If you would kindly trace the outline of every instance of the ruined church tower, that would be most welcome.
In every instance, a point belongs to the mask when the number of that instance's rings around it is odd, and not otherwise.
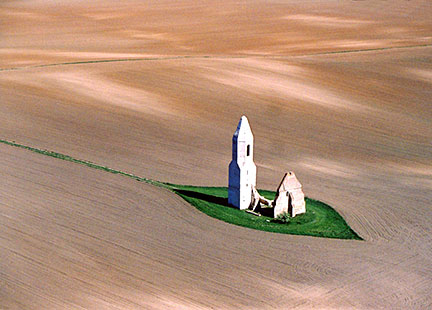
[[[229,166],[229,177],[228,200],[229,204],[240,209],[246,209],[251,205],[252,187],[256,187],[256,166],[253,160],[253,135],[248,121],[246,117],[242,115],[232,139],[232,160]]]

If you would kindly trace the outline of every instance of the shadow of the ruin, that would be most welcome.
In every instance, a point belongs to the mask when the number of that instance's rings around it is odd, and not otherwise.
[[[219,197],[207,194],[197,192],[188,190],[177,189],[173,190],[178,194],[193,198],[199,199],[205,201],[221,205],[227,207],[233,207],[228,204],[228,199],[223,197]]]
[[[177,194],[186,196],[192,198],[194,198],[213,203],[226,207],[238,209],[228,204],[228,200],[227,198],[215,196],[207,194],[189,190],[179,189],[174,189],[174,190]],[[255,210],[256,212],[261,214],[261,215],[266,217],[273,218],[274,210],[273,208],[261,208],[259,205]]]
[[[274,209],[272,208],[262,208],[261,206],[257,206],[257,208],[255,210],[256,212],[261,214],[263,216],[273,218],[274,213]]]

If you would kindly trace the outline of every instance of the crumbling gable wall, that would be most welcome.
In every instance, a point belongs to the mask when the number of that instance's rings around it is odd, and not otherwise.
[[[302,186],[293,172],[287,172],[284,176],[280,184],[277,189],[276,197],[273,203],[274,209],[274,215],[275,219],[279,214],[286,212],[292,217],[306,212],[304,194],[302,190]]]

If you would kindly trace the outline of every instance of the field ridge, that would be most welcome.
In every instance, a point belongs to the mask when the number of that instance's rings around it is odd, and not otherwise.
[[[55,63],[18,67],[4,68],[0,68],[0,72],[7,71],[13,71],[49,67],[75,65],[104,63],[125,62],[148,61],[176,60],[183,59],[230,59],[253,58],[279,59],[281,58],[285,59],[301,57],[316,56],[321,56],[337,54],[359,53],[366,52],[384,51],[388,50],[403,49],[426,47],[432,47],[432,43],[430,44],[423,44],[403,46],[397,46],[383,47],[359,49],[334,51],[328,51],[316,53],[293,55],[262,55],[258,54],[250,55],[180,55],[160,57],[147,57],[125,58],[90,60],[75,61]]]

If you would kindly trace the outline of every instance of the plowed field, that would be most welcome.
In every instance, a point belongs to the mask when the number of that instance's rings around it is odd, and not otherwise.
[[[156,180],[182,184],[226,186],[232,135],[241,115],[247,115],[255,136],[255,160],[258,170],[258,187],[274,190],[286,170],[295,170],[307,196],[324,201],[335,208],[365,241],[338,240],[267,233],[231,225],[206,216],[169,191],[123,177],[0,144],[0,309],[428,309],[432,307],[432,21],[432,4],[428,0],[396,1],[145,1],[28,1],[3,1],[0,5],[0,138],[58,152]]]

